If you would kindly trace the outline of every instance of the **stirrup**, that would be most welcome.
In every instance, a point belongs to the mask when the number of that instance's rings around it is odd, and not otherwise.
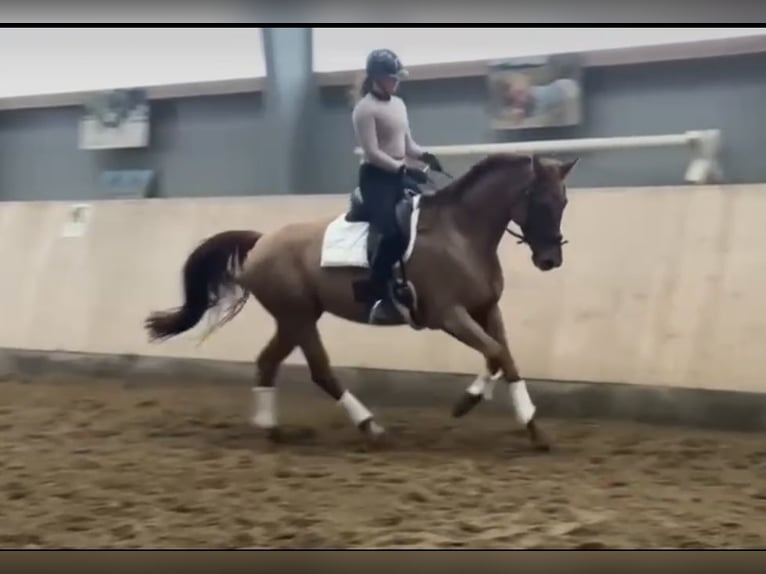
[[[390,298],[391,302],[404,322],[417,331],[424,328],[420,321],[418,300],[418,296],[414,286],[410,281],[404,282],[398,280],[389,286]]]
[[[416,309],[417,303],[413,285],[409,282],[404,282],[398,279],[392,281],[391,292],[392,301],[397,307],[401,306],[411,310]]]
[[[401,315],[396,305],[388,298],[383,298],[377,300],[371,307],[368,317],[368,323],[372,325],[400,325],[406,321]]]

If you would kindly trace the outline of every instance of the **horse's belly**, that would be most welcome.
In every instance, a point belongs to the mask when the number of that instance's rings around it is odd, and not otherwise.
[[[364,322],[365,316],[365,305],[355,300],[353,285],[358,281],[368,280],[369,271],[365,269],[343,268],[320,268],[317,273],[316,290],[324,310],[347,320],[357,322]]]

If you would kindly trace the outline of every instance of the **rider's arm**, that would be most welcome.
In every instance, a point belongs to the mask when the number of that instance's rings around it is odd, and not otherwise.
[[[411,130],[409,124],[409,118],[406,105],[401,99],[397,99],[402,109],[400,110],[404,117],[407,128],[405,134],[405,153],[407,157],[419,160],[426,150],[422,149],[414,140],[411,134]]]
[[[405,137],[405,148],[407,156],[416,159],[420,159],[425,152],[425,150],[418,145],[414,140],[408,127]]]
[[[352,119],[355,133],[359,144],[369,161],[377,166],[394,172],[400,169],[404,162],[393,158],[379,148],[374,115],[371,111],[364,106],[358,106],[353,110]]]

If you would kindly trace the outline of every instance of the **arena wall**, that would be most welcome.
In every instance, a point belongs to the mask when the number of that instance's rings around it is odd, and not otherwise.
[[[500,245],[506,277],[506,290],[502,303],[513,351],[526,377],[537,379],[761,392],[766,392],[766,357],[762,351],[766,328],[763,295],[766,290],[766,260],[761,254],[765,238],[766,188],[756,185],[716,187],[574,189],[563,226],[567,239],[564,268],[545,275],[530,265],[528,249],[509,238]],[[199,332],[158,345],[148,343],[141,323],[149,311],[179,304],[181,264],[195,244],[207,235],[224,229],[250,228],[268,232],[285,223],[339,213],[346,207],[347,195],[248,197],[95,202],[88,230],[83,237],[64,238],[61,232],[72,204],[60,202],[0,202],[0,347],[9,349],[243,361],[251,361],[273,332],[272,320],[256,303],[251,301],[240,316],[200,346]],[[475,374],[484,365],[479,355],[441,333],[415,332],[405,328],[373,329],[324,316],[320,325],[335,366],[460,374]],[[298,352],[290,356],[287,363],[303,364]]]

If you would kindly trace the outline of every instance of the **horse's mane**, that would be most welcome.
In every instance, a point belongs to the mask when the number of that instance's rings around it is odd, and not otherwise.
[[[489,172],[505,167],[510,167],[518,164],[523,161],[531,161],[533,158],[527,155],[523,155],[514,153],[495,153],[484,158],[475,164],[463,175],[447,185],[441,188],[435,194],[424,197],[429,202],[436,203],[460,200],[465,190],[471,187]]]

